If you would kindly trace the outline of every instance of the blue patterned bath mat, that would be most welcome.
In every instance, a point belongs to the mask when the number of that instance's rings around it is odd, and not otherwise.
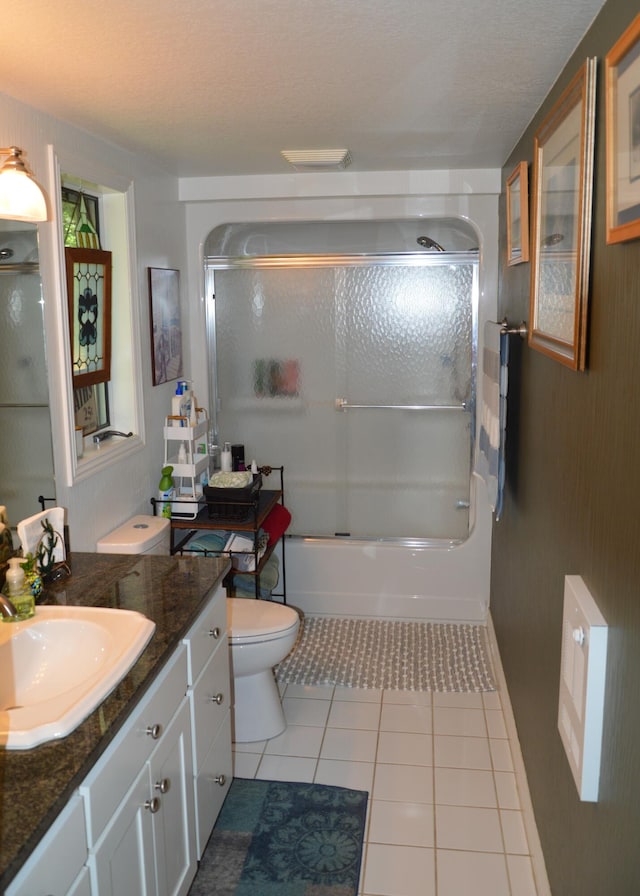
[[[482,625],[332,617],[305,617],[296,645],[291,653],[276,668],[277,679],[281,684],[328,685],[374,689],[444,692],[479,692],[496,690],[486,629]]]
[[[316,784],[262,781],[234,778],[188,896],[357,896],[360,873],[368,794],[362,791]]]

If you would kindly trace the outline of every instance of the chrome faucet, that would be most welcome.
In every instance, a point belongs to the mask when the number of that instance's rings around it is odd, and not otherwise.
[[[14,618],[18,616],[18,612],[17,612],[15,607],[9,598],[4,595],[5,594],[0,593],[0,616],[7,618]]]

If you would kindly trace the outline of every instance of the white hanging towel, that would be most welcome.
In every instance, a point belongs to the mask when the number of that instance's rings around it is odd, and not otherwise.
[[[487,321],[484,328],[484,342],[481,379],[480,428],[478,445],[476,453],[476,470],[486,482],[490,505],[495,514],[496,520],[500,519],[502,510],[505,473],[505,458],[508,379],[508,352],[509,348],[508,335],[502,332],[502,324]]]
[[[64,524],[65,512],[63,507],[52,507],[20,522],[17,526],[17,532],[22,548],[22,552],[25,557],[30,553],[35,556],[37,547],[45,532],[42,525],[43,521],[48,520],[57,536],[53,553],[53,561],[57,563],[65,561],[64,532]]]

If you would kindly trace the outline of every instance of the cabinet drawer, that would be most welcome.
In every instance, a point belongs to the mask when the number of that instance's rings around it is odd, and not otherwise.
[[[184,639],[188,649],[189,665],[188,681],[191,686],[198,678],[207,661],[215,649],[222,644],[226,646],[227,616],[226,593],[223,587],[219,585],[206,608],[200,615]]]
[[[95,844],[141,768],[150,756],[186,693],[187,669],[187,657],[184,645],[180,645],[124,725],[105,754],[101,757],[80,787],[80,791],[86,800],[89,841],[90,847]]]
[[[195,686],[189,693],[192,715],[194,722],[194,751],[195,769],[198,769],[206,756],[215,737],[230,708],[229,656],[227,646],[223,643],[209,660]]]
[[[201,858],[231,783],[233,775],[233,766],[231,740],[231,716],[229,710],[216,738],[197,773],[195,782],[196,798],[197,858]],[[224,775],[224,782],[220,779]]]
[[[87,859],[87,847],[83,801],[76,792],[29,859],[27,863],[9,886],[5,896],[44,896],[49,893],[58,896],[66,896]]]

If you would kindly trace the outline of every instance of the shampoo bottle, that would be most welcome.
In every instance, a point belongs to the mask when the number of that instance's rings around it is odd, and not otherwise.
[[[26,583],[24,571],[21,566],[22,559],[18,557],[11,557],[8,562],[9,567],[5,577],[7,593],[17,612],[17,617],[3,617],[5,621],[21,621],[32,617],[35,613],[35,599],[30,586]]]

